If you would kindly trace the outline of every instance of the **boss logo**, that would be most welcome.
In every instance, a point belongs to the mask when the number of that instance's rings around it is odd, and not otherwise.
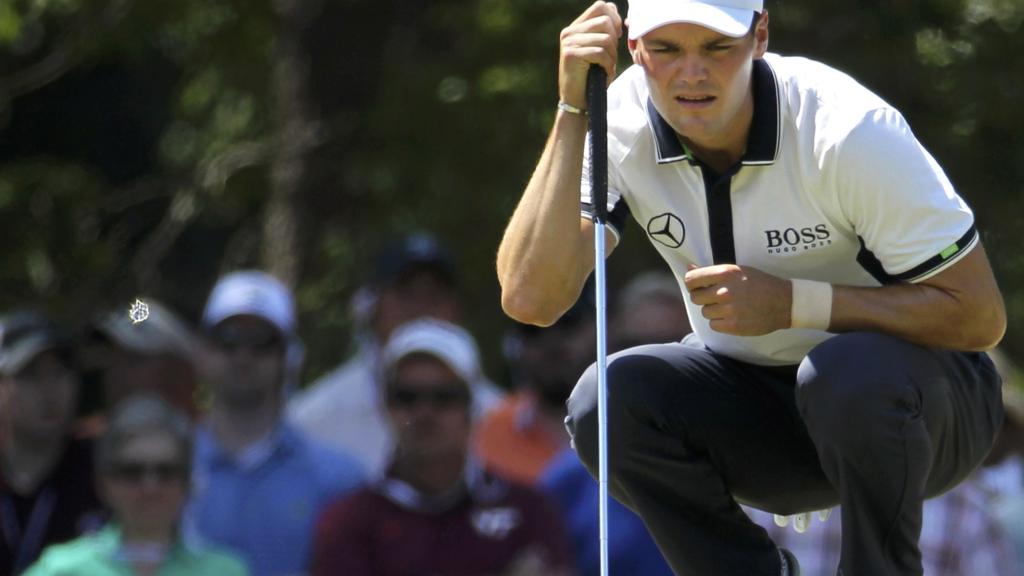
[[[787,228],[780,230],[765,230],[767,254],[777,254],[801,252],[826,246],[832,244],[831,233],[826,224],[819,224],[813,227],[793,228]]]

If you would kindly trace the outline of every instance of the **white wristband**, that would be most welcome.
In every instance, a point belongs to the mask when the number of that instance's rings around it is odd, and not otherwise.
[[[557,108],[566,112],[576,115],[580,115],[584,116],[587,115],[587,110],[576,107],[563,101],[559,101],[557,104]]]
[[[792,288],[791,327],[822,330],[828,330],[831,320],[831,314],[833,295],[833,289],[830,283],[801,279],[791,279]]]

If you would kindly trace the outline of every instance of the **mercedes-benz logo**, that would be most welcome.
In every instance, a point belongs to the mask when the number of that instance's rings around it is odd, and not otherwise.
[[[647,227],[647,231],[650,237],[654,240],[673,249],[678,248],[682,245],[685,239],[685,228],[681,219],[671,213],[665,213],[651,219],[648,223]]]

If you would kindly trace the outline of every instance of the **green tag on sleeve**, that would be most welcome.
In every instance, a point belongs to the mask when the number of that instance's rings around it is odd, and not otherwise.
[[[960,249],[956,243],[954,243],[946,248],[940,252],[940,256],[945,260],[956,254]]]

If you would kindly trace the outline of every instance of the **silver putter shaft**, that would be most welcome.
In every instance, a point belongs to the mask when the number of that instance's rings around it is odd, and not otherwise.
[[[591,191],[595,239],[596,345],[598,380],[599,477],[599,518],[600,570],[601,576],[608,576],[609,567],[608,556],[608,420],[607,349],[605,246],[605,225],[607,218],[607,78],[605,70],[597,65],[591,65],[588,75],[587,88],[590,141],[590,157]]]

